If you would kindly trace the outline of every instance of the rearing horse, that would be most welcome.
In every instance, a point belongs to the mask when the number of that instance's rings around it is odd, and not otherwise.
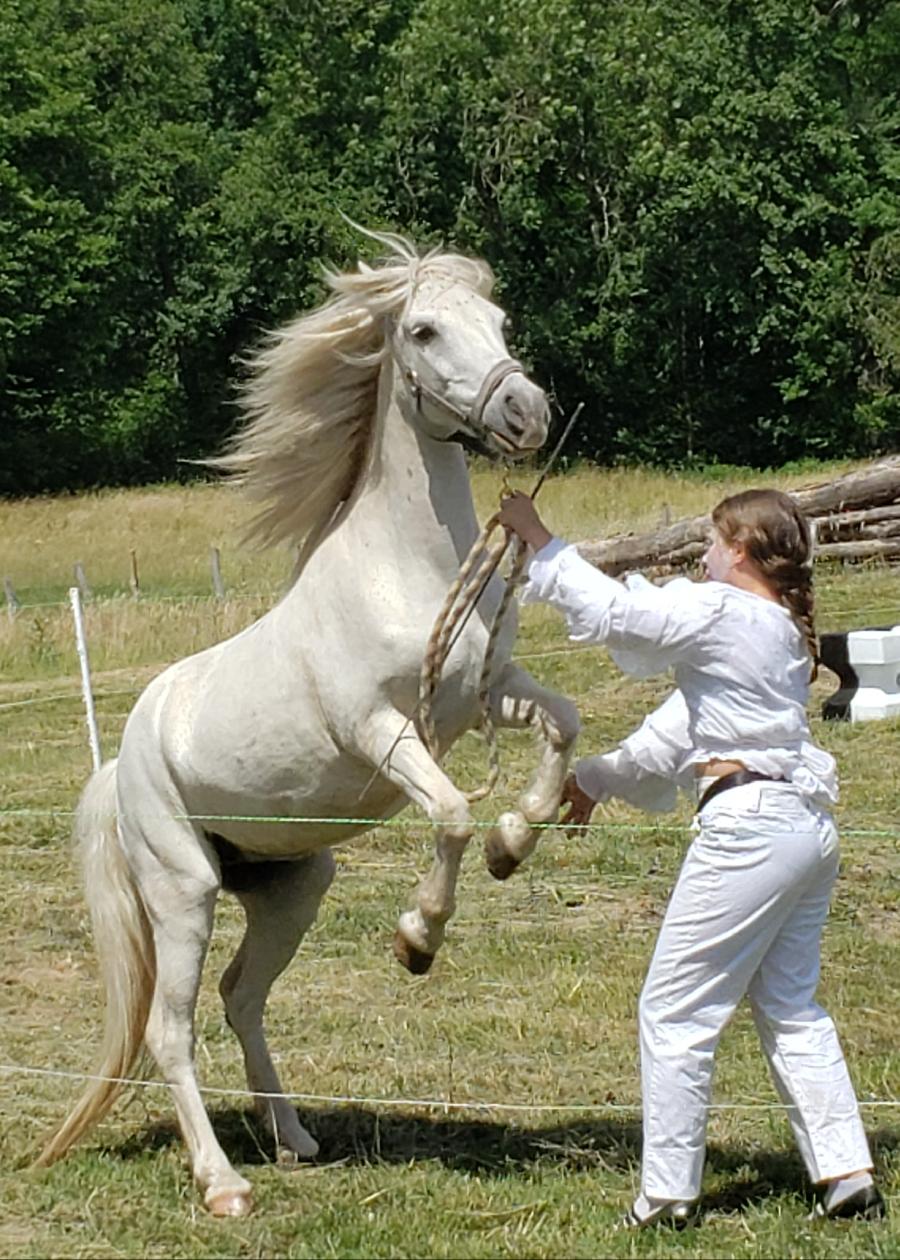
[[[435,861],[397,927],[396,954],[413,971],[428,968],[451,917],[461,856],[474,828],[469,806],[406,720],[417,704],[419,675],[429,629],[478,531],[459,433],[469,434],[508,456],[535,451],[547,438],[546,396],[507,355],[503,313],[490,299],[493,277],[485,263],[437,251],[420,258],[404,239],[383,235],[391,254],[383,266],[328,276],[333,295],[323,306],[274,334],[252,362],[244,425],[221,462],[261,505],[254,526],[259,542],[302,545],[290,590],[272,610],[237,636],[171,666],[146,687],[126,722],[119,754],[91,778],[80,801],[75,827],[107,997],[105,1038],[97,1076],[126,1077],[145,1044],[170,1087],[196,1180],[212,1213],[239,1216],[250,1210],[250,1185],[233,1169],[215,1136],[198,1089],[193,1058],[194,1010],[219,890],[234,891],[246,912],[245,938],[219,984],[228,1020],[242,1045],[250,1089],[261,1111],[282,1155],[309,1159],[318,1149],[282,1092],[263,1032],[263,1010],[270,987],[292,958],[335,873],[329,845],[361,834],[364,822],[335,828],[330,817],[389,818],[413,800],[435,826]],[[544,689],[509,660],[516,629],[513,612],[501,628],[489,694],[495,725],[537,727],[544,739],[544,753],[532,783],[487,838],[489,865],[507,875],[535,846],[533,824],[554,820],[578,722],[573,704]],[[433,713],[441,753],[478,721],[478,684],[491,620],[503,590],[495,577],[449,655]],[[59,1158],[108,1109],[119,1089],[113,1081],[94,1081],[39,1157],[45,1165]]]

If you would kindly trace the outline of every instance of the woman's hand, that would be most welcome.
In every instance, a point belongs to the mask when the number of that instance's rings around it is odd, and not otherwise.
[[[579,787],[574,773],[570,773],[566,779],[561,796],[561,805],[569,805],[568,811],[560,821],[560,825],[564,827],[587,824],[590,819],[597,802]]]
[[[536,551],[552,540],[553,535],[547,530],[537,513],[530,496],[518,491],[502,500],[499,515],[500,522],[506,529],[515,533]]]

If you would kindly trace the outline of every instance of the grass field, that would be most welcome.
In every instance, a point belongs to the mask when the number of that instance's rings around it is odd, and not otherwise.
[[[23,607],[14,623],[0,616],[0,1255],[13,1257],[442,1256],[888,1257],[900,1255],[900,1214],[880,1225],[809,1226],[808,1187],[745,1012],[730,1025],[719,1053],[702,1226],[678,1235],[612,1232],[636,1185],[640,1140],[635,1007],[643,971],[687,839],[688,805],[660,825],[623,805],[605,807],[591,831],[572,837],[550,831],[530,862],[506,885],[490,880],[476,836],[465,861],[457,915],[430,976],[412,979],[390,957],[395,920],[430,859],[429,836],[414,811],[338,853],[339,874],[316,925],[269,1000],[269,1032],[286,1088],[317,1096],[299,1106],[322,1147],[320,1162],[291,1173],[278,1169],[239,1092],[208,1099],[226,1149],[255,1185],[256,1214],[239,1222],[214,1222],[199,1207],[165,1089],[135,1087],[69,1159],[45,1173],[26,1172],[27,1157],[75,1098],[77,1080],[10,1070],[11,1065],[73,1074],[91,1070],[102,1016],[87,917],[68,847],[69,814],[90,767],[69,613],[63,604],[74,561],[82,561],[99,599],[86,612],[102,741],[111,756],[136,693],[164,665],[243,626],[268,607],[288,572],[285,556],[256,557],[235,548],[240,502],[221,487],[170,488],[0,504],[0,575],[11,576]],[[842,774],[843,870],[825,939],[822,996],[839,1025],[888,1197],[900,1202],[900,1108],[877,1105],[900,1097],[900,1015],[897,1010],[900,772],[900,723],[826,724],[814,719],[814,734],[838,758]],[[673,518],[700,511],[749,477],[716,481],[651,473],[575,471],[548,484],[542,501],[551,526],[575,539],[654,525],[666,503]],[[527,609],[517,649],[537,678],[578,700],[585,723],[583,750],[606,748],[629,731],[667,688],[666,680],[623,681],[602,651],[568,651],[559,620],[545,609]],[[240,1092],[244,1084],[237,1046],[225,1023],[214,985],[241,936],[237,904],[223,897],[198,1015],[198,1063],[205,1086]],[[900,622],[900,571],[878,567],[822,570],[818,578],[821,629]],[[529,737],[504,734],[502,785],[478,815],[492,817],[520,788],[535,756]],[[481,744],[467,738],[453,755],[452,772],[465,785],[481,775]],[[220,546],[229,599],[209,600],[209,545]],[[497,475],[481,469],[474,479],[482,515],[496,501]],[[144,595],[130,599],[127,585],[130,547],[137,550]],[[833,467],[773,479],[788,486],[835,475]],[[827,675],[815,686],[814,715],[834,683]]]

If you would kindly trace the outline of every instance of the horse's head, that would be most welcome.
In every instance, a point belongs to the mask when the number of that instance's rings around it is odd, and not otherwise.
[[[541,447],[547,438],[550,410],[544,391],[530,380],[521,364],[510,358],[504,335],[506,316],[481,290],[489,286],[490,272],[471,263],[479,283],[467,283],[470,277],[429,269],[427,259],[401,314],[393,324],[391,349],[408,388],[419,425],[433,437],[444,441],[462,432],[506,456],[523,456]]]
[[[410,243],[394,234],[365,231],[365,235],[388,247],[388,258],[376,267],[362,262],[353,271],[325,273],[333,296],[321,306],[273,333],[250,360],[243,395],[245,420],[226,453],[211,463],[241,481],[247,494],[261,504],[248,536],[266,544],[287,540],[301,544],[335,517],[369,467],[366,457],[378,411],[379,383],[387,355],[394,361],[403,411],[411,423],[440,441],[465,433],[505,456],[522,456],[543,446],[548,430],[548,405],[544,392],[529,380],[520,364],[510,358],[503,334],[505,315],[490,299],[493,277],[486,263],[435,250],[421,257]]]

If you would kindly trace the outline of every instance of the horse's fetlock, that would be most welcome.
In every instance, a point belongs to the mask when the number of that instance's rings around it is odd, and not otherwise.
[[[401,915],[398,926],[399,932],[405,940],[417,950],[425,954],[433,955],[441,945],[445,933],[444,926],[445,922],[424,914],[420,903],[418,907]]]
[[[519,800],[519,805],[522,813],[529,824],[541,824],[554,821],[558,812],[558,796],[550,798],[546,794],[535,790],[524,793]]]
[[[455,912],[456,906],[455,898],[449,901],[442,901],[428,894],[423,894],[419,900],[419,909],[430,930],[436,926],[443,927]]]

